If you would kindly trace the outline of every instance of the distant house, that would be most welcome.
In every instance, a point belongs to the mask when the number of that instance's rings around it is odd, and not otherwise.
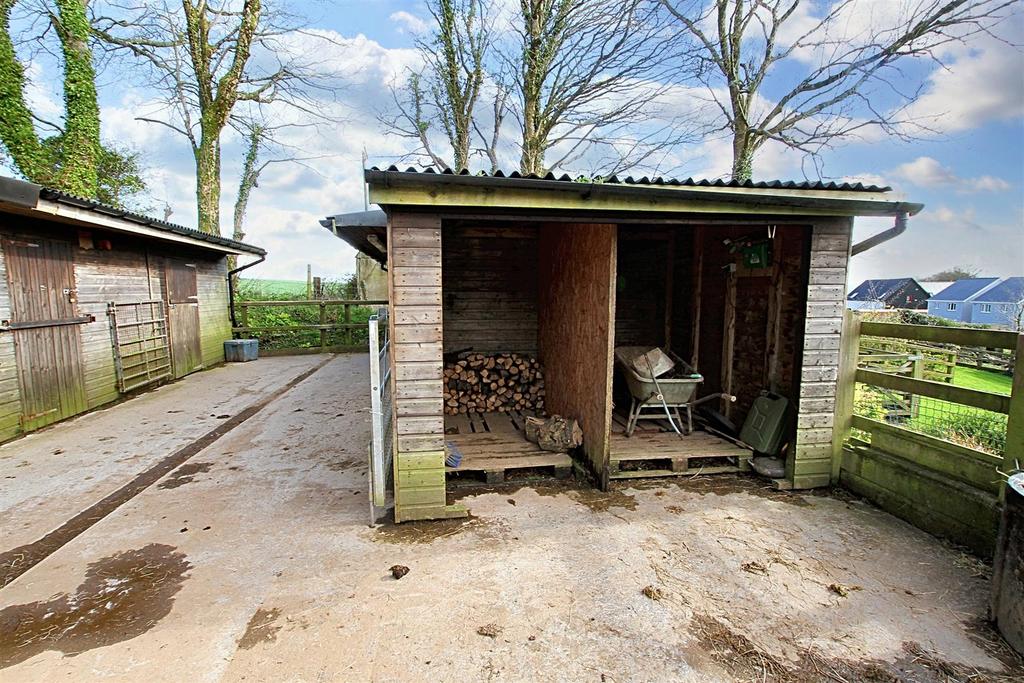
[[[960,322],[970,323],[979,321],[975,319],[975,314],[984,312],[986,316],[991,313],[992,304],[998,302],[985,301],[985,306],[974,307],[975,302],[981,297],[998,288],[1003,281],[999,278],[991,277],[962,279],[955,282],[930,298],[928,302],[928,314]],[[1014,281],[1020,278],[1007,278]]]
[[[1005,278],[975,297],[971,303],[971,322],[1009,328],[1015,330],[1021,328],[1022,318],[1024,314],[1024,277],[1017,276]]]
[[[914,278],[896,278],[894,279],[876,279],[866,280],[848,294],[847,299],[847,308],[854,310],[876,310],[897,308],[906,309],[925,309],[930,294]]]

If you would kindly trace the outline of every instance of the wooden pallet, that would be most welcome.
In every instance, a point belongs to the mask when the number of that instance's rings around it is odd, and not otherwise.
[[[572,473],[572,460],[566,453],[554,453],[542,450],[537,445],[527,441],[522,430],[526,415],[518,412],[510,413],[475,413],[447,417],[445,440],[454,444],[464,456],[458,468],[446,467],[446,473],[460,475],[464,473],[482,474],[487,483],[500,483],[506,480],[507,474],[525,470],[538,471],[544,476],[567,479]]]
[[[700,431],[681,438],[674,433],[637,430],[630,438],[621,433],[612,433],[610,440],[610,454],[609,477],[615,479],[674,476],[745,471],[749,469],[749,462],[752,452],[725,439]]]

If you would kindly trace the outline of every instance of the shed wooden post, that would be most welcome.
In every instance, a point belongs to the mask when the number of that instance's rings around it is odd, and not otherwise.
[[[791,488],[802,489],[828,485],[832,481],[835,416],[848,262],[850,258],[852,219],[842,219],[837,222],[824,222],[813,226],[812,232],[799,399],[797,406],[797,435],[795,445],[787,459],[786,478]]]
[[[834,429],[833,433],[831,483],[835,484],[839,482],[842,457],[843,444],[849,435],[852,423],[856,385],[855,380],[859,350],[860,336],[860,317],[852,311],[846,309],[843,322],[836,401]]]
[[[392,373],[394,403],[395,461],[395,521],[403,521],[464,516],[466,512],[463,506],[446,506],[443,399],[442,394],[442,355],[441,220],[438,216],[409,213],[393,213],[389,216],[388,231],[389,292],[392,305],[390,321],[393,344]]]
[[[1012,469],[1024,466],[1024,334],[1020,334],[1017,338],[1017,343],[1015,352],[1014,371],[1008,419],[1006,443],[1004,454],[1003,472],[1008,472]]]

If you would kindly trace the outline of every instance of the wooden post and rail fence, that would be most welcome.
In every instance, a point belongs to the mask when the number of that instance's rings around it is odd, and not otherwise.
[[[998,508],[1006,475],[1024,467],[1024,363],[1024,334],[1007,331],[861,321],[858,314],[847,310],[844,325],[834,430],[832,479],[921,528],[967,546],[984,556],[992,554],[998,521]],[[910,356],[902,369],[880,369],[870,344],[865,350],[860,345],[865,337],[916,344],[945,344],[1015,355],[1012,389],[1009,395],[956,385],[942,377],[927,378],[920,357]],[[882,410],[874,406],[882,415],[866,416],[864,396],[905,396],[905,411]],[[1005,423],[1005,446],[994,448],[991,440],[973,441],[969,434],[962,438],[955,431],[962,421],[970,429],[995,427],[996,437]],[[858,386],[862,387],[861,404],[857,406]]]
[[[261,339],[260,354],[264,356],[355,352],[367,350],[365,338],[368,317],[379,307],[388,305],[386,300],[307,299],[300,300],[266,301],[256,300],[238,301],[234,302],[237,325],[232,329],[234,338],[256,337]],[[251,311],[258,308],[280,308],[299,309],[310,322],[265,325],[251,324]],[[284,336],[294,338],[302,333],[309,333],[301,345],[279,347],[273,340]],[[358,320],[354,320],[353,315],[357,311],[362,312]],[[332,317],[340,308],[340,314]]]

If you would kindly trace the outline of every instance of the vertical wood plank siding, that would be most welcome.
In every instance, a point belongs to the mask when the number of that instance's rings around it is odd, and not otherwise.
[[[83,249],[73,240],[74,272],[78,314],[95,316],[95,322],[79,325],[86,409],[98,407],[119,398],[107,306],[110,301],[122,303],[165,299],[164,258],[160,252],[161,244],[150,246],[114,236],[114,250]],[[226,258],[209,253],[189,258],[196,263],[203,366],[210,367],[224,362],[223,342],[231,337],[226,275],[227,269]],[[0,442],[19,435],[22,410],[12,333],[0,333]],[[12,315],[5,255],[0,247],[0,319],[10,319]],[[16,231],[27,238],[33,235],[27,226],[20,226]]]
[[[545,364],[546,407],[549,412],[577,419],[583,432],[583,450],[603,489],[607,489],[609,438],[611,423],[612,357],[613,352],[617,227],[612,224],[552,224],[542,227],[540,241],[540,274],[539,331],[540,358]]]
[[[852,220],[847,219],[840,222],[816,225],[812,228],[800,390],[797,420],[797,437],[794,452],[787,463],[787,476],[795,489],[825,486],[830,484],[833,431],[848,264],[851,242]]]
[[[16,361],[16,356],[13,335],[8,333],[0,333],[0,442],[18,433],[21,411],[21,400]],[[0,320],[11,320],[11,303],[7,277],[5,253],[0,243]]]
[[[442,390],[442,325],[441,220],[435,216],[394,213],[389,217],[388,232],[389,292],[392,303],[391,336],[394,341],[392,356],[392,388],[394,397],[395,519],[399,521],[442,518],[458,514],[458,509],[446,507],[445,483]]]

